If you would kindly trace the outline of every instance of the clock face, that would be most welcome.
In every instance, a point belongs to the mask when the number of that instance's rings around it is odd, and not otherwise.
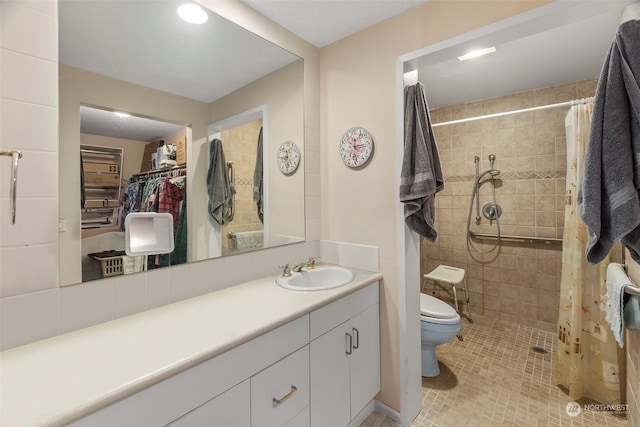
[[[286,141],[278,147],[277,156],[277,163],[278,167],[283,174],[292,174],[297,168],[299,164],[300,160],[300,153],[299,149],[295,143],[290,141]]]
[[[343,136],[339,146],[339,152],[343,162],[346,165],[353,168],[361,166],[365,164],[369,158],[373,150],[373,140],[368,131],[360,127],[355,127],[348,130]]]

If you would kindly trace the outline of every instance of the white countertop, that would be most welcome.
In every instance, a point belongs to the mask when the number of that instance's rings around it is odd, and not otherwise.
[[[283,289],[275,284],[275,275],[62,335],[5,351],[0,353],[0,426],[61,425],[86,415],[241,344],[381,279],[381,274],[352,269],[357,275],[349,285],[329,290],[303,292]]]

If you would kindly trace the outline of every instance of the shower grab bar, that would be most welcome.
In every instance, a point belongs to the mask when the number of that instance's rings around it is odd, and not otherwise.
[[[624,288],[624,292],[629,295],[636,296],[640,297],[640,287],[634,286],[625,286]]]
[[[229,182],[230,180],[231,187],[235,188],[235,169],[232,161],[227,161],[226,165],[227,169],[228,176]],[[229,220],[229,222],[233,220],[235,211],[235,195],[232,194],[231,199],[231,205],[230,210],[228,222]]]
[[[562,239],[556,238],[535,237],[521,236],[505,235],[501,235],[500,238],[502,240],[508,240],[528,243],[541,242],[546,244],[557,243],[562,243]],[[469,232],[472,238],[485,239],[496,239],[499,237],[497,235],[477,233],[471,230]]]
[[[23,155],[20,151],[14,150],[9,151],[0,151],[0,156],[10,156],[12,159],[11,173],[10,184],[10,205],[9,210],[10,220],[10,224],[15,224],[16,212],[17,183],[18,161]]]

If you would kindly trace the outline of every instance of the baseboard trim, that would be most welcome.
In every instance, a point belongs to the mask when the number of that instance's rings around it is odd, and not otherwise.
[[[374,411],[375,407],[374,400],[371,400],[350,422],[347,427],[359,427],[367,418]]]
[[[394,409],[390,407],[379,401],[375,400],[375,410],[376,410],[392,420],[397,423],[401,423],[400,413]]]

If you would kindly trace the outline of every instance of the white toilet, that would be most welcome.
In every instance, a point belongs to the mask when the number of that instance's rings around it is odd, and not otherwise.
[[[422,293],[420,294],[421,328],[422,377],[436,377],[440,372],[435,351],[436,346],[447,342],[457,335],[460,330],[460,317],[453,307],[442,301],[434,297]]]

